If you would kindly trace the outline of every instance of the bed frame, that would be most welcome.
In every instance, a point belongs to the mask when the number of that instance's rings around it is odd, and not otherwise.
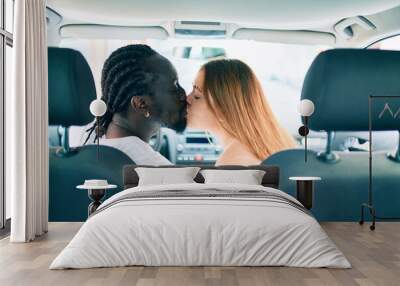
[[[124,189],[135,187],[138,185],[139,178],[135,170],[136,167],[142,167],[165,168],[171,168],[191,167],[196,166],[202,169],[209,169],[232,170],[243,170],[254,169],[267,171],[262,180],[262,185],[268,187],[279,189],[279,166],[261,165],[246,166],[230,165],[220,166],[198,165],[173,165],[159,166],[137,165],[125,165],[123,169],[123,185]],[[204,183],[204,179],[199,171],[194,180],[198,183]]]

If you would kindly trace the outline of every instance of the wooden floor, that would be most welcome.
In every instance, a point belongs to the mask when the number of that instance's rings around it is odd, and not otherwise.
[[[49,264],[73,236],[80,227],[81,223],[50,223],[49,233],[31,243],[25,244],[10,244],[8,237],[0,241],[0,286],[35,285],[66,285],[70,286],[79,285],[138,285],[142,286],[165,285],[169,286],[190,285],[253,285],[257,286],[266,285],[382,285],[386,286],[395,285],[400,285],[400,223],[378,223],[375,232],[369,230],[368,225],[360,226],[356,223],[322,223],[323,227],[349,260],[354,268],[348,270],[332,269],[312,269],[281,267],[136,267],[108,268],[81,270],[48,270]]]

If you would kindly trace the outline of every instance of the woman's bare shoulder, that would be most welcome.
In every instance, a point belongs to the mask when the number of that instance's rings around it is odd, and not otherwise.
[[[239,142],[233,144],[222,153],[218,160],[217,159],[216,165],[251,165],[260,164],[261,162],[258,158],[247,149],[244,145]]]

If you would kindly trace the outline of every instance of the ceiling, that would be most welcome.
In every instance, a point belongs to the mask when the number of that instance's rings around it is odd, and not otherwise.
[[[350,41],[339,37],[334,28],[335,24],[344,19],[362,15],[369,19],[374,19],[379,25],[372,31],[354,30],[359,33],[352,39],[356,44],[362,40],[368,42],[370,38],[397,32],[400,28],[400,0],[257,0],[149,0],[145,1],[133,0],[47,0],[47,6],[62,16],[62,20],[54,30],[53,36],[59,36],[60,27],[71,24],[88,24],[122,26],[158,26],[166,30],[167,34],[172,35],[175,21],[198,21],[226,23],[229,37],[238,29],[243,28],[268,29],[266,37],[268,41],[274,31],[291,30],[295,32],[301,30],[321,32],[321,39],[332,37],[334,45],[355,45]],[[81,33],[78,28],[83,29],[86,34],[94,34],[90,27],[67,27],[78,31],[75,35]],[[318,41],[317,33],[309,35],[302,36],[306,42],[314,38]],[[287,35],[283,34],[283,38],[292,39],[297,34],[289,33]],[[385,25],[389,25],[389,29],[385,29]],[[257,35],[257,31],[249,35]],[[103,34],[110,34],[108,31]]]

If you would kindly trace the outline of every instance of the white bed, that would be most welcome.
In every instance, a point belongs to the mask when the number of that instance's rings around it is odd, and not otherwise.
[[[298,201],[285,193],[273,188],[252,185],[236,184],[203,184],[194,183],[158,186],[146,186],[130,188],[106,200],[94,215],[87,220],[72,240],[51,264],[50,269],[104,267],[136,265],[155,266],[277,266],[351,268],[350,263],[330,239],[312,215],[308,214]],[[198,193],[202,196],[191,196],[190,193]],[[176,195],[165,196],[168,192]],[[218,196],[224,192],[227,196]]]

